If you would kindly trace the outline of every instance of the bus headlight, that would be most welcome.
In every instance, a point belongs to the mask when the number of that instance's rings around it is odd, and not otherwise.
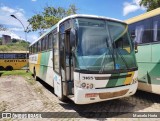
[[[91,89],[95,86],[91,83],[82,83],[81,86],[81,88],[90,89]]]
[[[90,84],[90,89],[94,88],[93,87],[93,84]]]
[[[86,86],[86,83],[82,83],[81,86],[83,88],[87,87]]]

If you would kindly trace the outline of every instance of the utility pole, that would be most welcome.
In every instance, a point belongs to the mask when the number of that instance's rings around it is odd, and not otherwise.
[[[26,31],[27,27],[26,29],[25,27],[21,21],[21,20],[16,17],[16,16],[12,14],[13,15],[9,15],[14,18],[20,22],[24,30],[25,36],[25,41],[28,42],[27,39],[27,32],[26,34],[27,30]],[[27,51],[29,48],[27,46],[26,51],[26,60],[27,58]],[[27,63],[27,68],[26,72],[28,72],[29,68],[28,66],[29,66]],[[29,62],[28,61],[28,63],[29,63]]]

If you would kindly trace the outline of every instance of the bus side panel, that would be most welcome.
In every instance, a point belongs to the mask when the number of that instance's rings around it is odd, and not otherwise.
[[[36,64],[30,63],[29,64],[29,69],[32,74],[34,73],[33,70],[33,69],[35,65]]]
[[[15,68],[12,69],[21,69],[26,66],[27,66],[28,62],[28,58],[27,60],[25,59],[21,60],[23,59],[18,59],[20,60],[16,63],[15,64]],[[13,65],[13,67],[14,67],[14,66]]]
[[[40,70],[40,66],[41,58],[42,54],[40,53],[38,54],[37,55],[37,62],[35,66],[36,71],[36,75],[40,78],[41,78],[40,75],[41,77]]]
[[[45,81],[46,81],[46,77],[47,71],[48,66],[49,54],[48,52],[42,52],[40,62],[40,78]]]
[[[8,66],[12,66],[14,70],[15,69],[20,69],[24,67],[25,66],[27,66],[28,62],[28,58],[27,60],[25,59],[0,59],[0,63],[2,67],[3,66],[5,68]]]
[[[45,76],[44,74],[43,80],[51,86],[53,86],[53,63],[52,59],[53,55],[52,56],[52,51],[50,51],[46,53],[45,56],[45,62],[46,60],[45,65],[47,66],[44,66],[44,68],[41,66],[43,69],[42,68],[42,72],[44,72]],[[44,69],[45,67],[45,70],[43,70]],[[43,56],[42,57],[43,59]]]
[[[142,66],[145,65],[151,62],[151,45],[144,45],[142,46],[138,46],[138,53],[136,54],[137,64],[138,62],[139,72],[138,79],[143,82],[146,83],[147,83],[147,79],[145,77],[148,72],[149,69],[148,66]]]
[[[38,54],[38,57],[37,64],[35,64],[36,71],[36,75],[41,79],[50,85],[53,86],[53,71],[52,56],[52,51],[47,51],[49,52],[45,52]],[[31,68],[33,68],[32,66]]]
[[[150,83],[156,84],[160,86],[160,53],[159,55],[160,49],[160,44],[153,44],[152,47],[152,65],[153,67],[151,71],[150,72],[152,82]]]
[[[159,53],[158,55],[159,49],[158,44],[153,44],[155,45],[148,45],[140,46],[138,47],[138,51],[137,56],[136,54],[139,70],[139,77],[138,75],[139,84],[138,89],[150,92],[158,93],[157,89],[159,88],[157,87],[158,85],[160,89],[160,58]]]
[[[34,73],[34,69],[35,67],[36,75],[37,76],[39,77],[39,70],[40,58],[41,54],[33,54],[35,55],[30,55],[29,58],[29,70],[33,73]]]

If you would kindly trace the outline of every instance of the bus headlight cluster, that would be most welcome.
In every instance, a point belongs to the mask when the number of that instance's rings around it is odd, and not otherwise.
[[[95,86],[91,83],[82,83],[81,86],[81,88],[90,89],[91,89]]]
[[[137,83],[138,79],[137,78],[133,78],[132,84],[133,84]]]

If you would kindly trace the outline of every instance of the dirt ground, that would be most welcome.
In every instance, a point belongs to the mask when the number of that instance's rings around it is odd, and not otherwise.
[[[0,111],[4,111],[21,112],[30,111],[34,112],[39,111],[46,111],[47,102],[51,102],[50,98],[46,97],[49,96],[54,96],[53,94],[49,95],[48,94],[44,94],[45,92],[44,87],[39,83],[35,82],[35,84],[31,84],[26,81],[25,80],[23,77],[19,76],[7,76],[5,77],[1,77],[0,80],[0,100],[3,102],[0,102]],[[52,111],[52,107],[50,110]],[[57,99],[58,100],[53,100],[55,101],[59,100]],[[48,107],[47,110],[49,110]]]
[[[52,93],[45,88],[42,84],[36,81],[31,83],[28,82],[28,80],[32,80],[30,78],[26,79],[24,77],[18,76],[6,76],[4,77],[0,77],[0,112],[41,112],[46,112],[63,111],[63,108],[60,107],[58,98]]]

